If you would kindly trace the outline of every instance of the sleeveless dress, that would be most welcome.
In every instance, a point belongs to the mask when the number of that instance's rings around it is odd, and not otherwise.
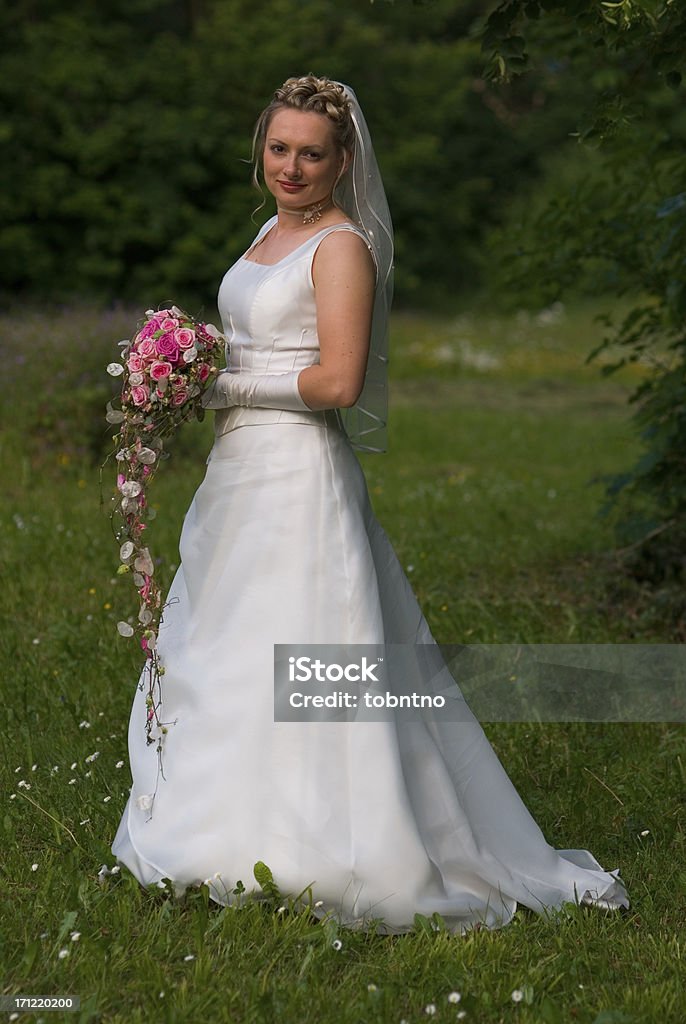
[[[162,719],[173,722],[164,744],[164,778],[159,779],[156,746],[146,744],[144,686],[136,687],[129,727],[129,751],[133,784],[111,851],[145,885],[171,879],[177,891],[207,881],[213,901],[231,905],[239,879],[248,891],[259,891],[252,872],[256,861],[267,863],[282,894],[297,896],[310,887],[317,915],[332,914],[342,925],[362,929],[374,918],[379,932],[405,932],[414,926],[414,915],[439,913],[453,932],[509,923],[519,903],[540,913],[582,900],[610,910],[630,905],[617,869],[606,871],[587,850],[553,850],[525,806],[474,716],[441,729],[418,725],[404,729],[391,722],[274,722],[274,644],[376,643],[437,645],[387,536],[372,512],[364,475],[336,411],[295,412],[237,407],[218,411],[206,473],[185,516],[180,539],[181,562],[172,582],[159,634],[158,650],[164,664]],[[275,265],[260,265],[242,256],[225,275],[217,297],[232,366],[254,374],[297,370],[320,361],[311,266],[318,244],[333,230],[358,230],[346,224],[323,229]],[[276,222],[266,222],[256,241]]]

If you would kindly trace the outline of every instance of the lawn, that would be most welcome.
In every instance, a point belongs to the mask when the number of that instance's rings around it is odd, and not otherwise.
[[[141,658],[116,632],[116,622],[133,612],[131,584],[114,574],[119,560],[106,509],[112,489],[112,462],[98,478],[109,443],[103,408],[115,386],[103,371],[138,314],[124,308],[104,312],[87,307],[25,312],[0,319],[4,388],[0,419],[0,596],[2,680],[2,836],[0,923],[3,993],[80,995],[81,1013],[21,1014],[19,1020],[138,1022],[315,1022],[319,1024],[438,1021],[607,1024],[684,1021],[682,928],[686,909],[684,842],[686,759],[683,724],[485,723],[483,728],[552,846],[589,848],[607,868],[619,867],[632,899],[632,911],[618,916],[577,908],[567,917],[546,919],[521,908],[508,928],[459,938],[419,920],[414,933],[394,938],[340,931],[268,900],[230,911],[208,902],[204,887],[178,901],[161,889],[144,890],[125,870],[113,873],[110,847],[128,791],[127,726]],[[601,518],[602,476],[628,467],[639,451],[626,399],[646,368],[639,365],[607,377],[583,359],[601,336],[593,307],[555,307],[535,313],[465,312],[450,318],[398,312],[393,323],[389,452],[361,458],[377,515],[388,532],[437,640],[443,643],[676,643],[684,639],[668,612],[670,595],[625,576],[614,552],[613,516]],[[168,584],[178,561],[178,536],[185,511],[203,475],[212,437],[212,418],[185,427],[153,487],[157,515],[150,539],[160,578]]]

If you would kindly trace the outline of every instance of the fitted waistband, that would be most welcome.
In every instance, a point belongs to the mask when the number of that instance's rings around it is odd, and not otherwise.
[[[262,408],[249,408],[241,406],[234,406],[229,408],[216,410],[214,427],[216,439],[241,426],[283,423],[294,424],[300,424],[339,429],[343,429],[340,414],[338,409],[302,411],[278,410]]]

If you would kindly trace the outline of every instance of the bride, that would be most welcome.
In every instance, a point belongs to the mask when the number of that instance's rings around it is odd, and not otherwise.
[[[230,349],[228,366],[202,400],[215,413],[215,439],[206,472],[184,519],[180,541],[181,562],[168,594],[158,638],[158,655],[164,667],[162,716],[166,722],[163,770],[145,734],[145,686],[135,692],[128,734],[133,785],[111,850],[145,886],[170,878],[177,892],[206,881],[213,901],[231,905],[242,888],[257,890],[252,868],[266,862],[282,894],[296,897],[310,887],[318,915],[330,914],[344,925],[398,933],[413,928],[414,914],[440,914],[453,932],[507,925],[519,903],[540,913],[577,901],[613,910],[630,904],[617,870],[604,870],[588,850],[553,850],[527,810],[471,711],[453,724],[426,719],[363,722],[275,720],[275,644],[403,644],[440,660],[437,647],[392,547],[372,511],[364,477],[354,451],[385,451],[387,335],[393,252],[390,216],[365,120],[351,88],[313,75],[286,80],[257,121],[253,153],[278,210],[221,281],[218,303]],[[419,656],[414,677],[396,682],[419,693],[425,685]]]

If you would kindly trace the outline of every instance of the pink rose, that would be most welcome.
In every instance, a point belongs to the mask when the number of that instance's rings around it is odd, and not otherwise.
[[[174,406],[179,406],[185,403],[188,396],[187,390],[184,386],[183,388],[179,388],[173,391],[171,399],[171,404]]]
[[[137,345],[137,354],[144,360],[149,360],[155,357],[156,351],[155,343],[150,339],[144,339]]]
[[[195,331],[187,328],[178,328],[174,333],[174,337],[180,349],[186,349],[191,347],[195,340]]]
[[[158,315],[159,325],[159,329],[166,332],[173,332],[178,326],[178,319],[171,317],[165,317],[159,321],[159,313]]]
[[[208,377],[210,372],[210,368],[208,364],[204,363],[198,365],[198,379],[201,383],[205,381]]]
[[[137,336],[138,341],[144,340],[150,338],[157,328],[158,329],[156,322],[153,320],[151,320],[146,323]]]
[[[150,390],[147,385],[139,385],[131,388],[131,393],[132,399],[135,405],[138,406],[145,404],[149,400]]]
[[[174,337],[174,334],[169,332],[162,335],[157,339],[156,344],[157,354],[166,358],[172,363],[178,361],[179,355],[179,347]]]
[[[172,365],[168,362],[156,360],[151,364],[150,371],[150,377],[156,381],[169,376],[172,370]]]
[[[139,354],[135,353],[130,355],[127,361],[127,366],[130,372],[139,372],[143,370],[144,366],[143,360]]]

